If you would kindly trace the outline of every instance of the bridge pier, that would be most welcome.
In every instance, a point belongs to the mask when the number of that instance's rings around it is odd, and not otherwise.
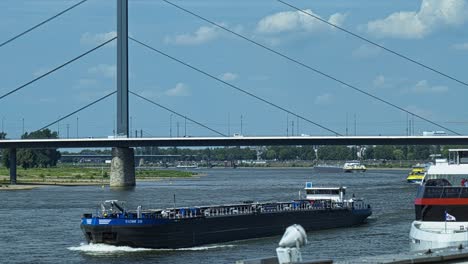
[[[134,148],[124,148],[118,147],[112,149],[112,156],[110,178],[110,187],[131,187],[135,186],[135,173]]]
[[[10,172],[10,183],[11,185],[15,185],[17,182],[17,173],[16,152],[16,148],[10,148],[9,150],[9,154]]]

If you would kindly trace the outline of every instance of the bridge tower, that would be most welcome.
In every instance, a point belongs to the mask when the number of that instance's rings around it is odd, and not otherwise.
[[[128,0],[117,0],[117,135],[120,137],[128,137],[129,133],[129,125],[128,70]],[[110,179],[110,187],[130,187],[135,186],[135,177],[134,154],[133,148],[117,147],[112,149],[112,157]]]

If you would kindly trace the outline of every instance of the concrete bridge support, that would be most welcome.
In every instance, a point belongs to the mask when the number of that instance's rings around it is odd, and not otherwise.
[[[10,172],[10,184],[15,185],[17,182],[17,171],[16,152],[16,148],[10,148],[9,150],[9,154]]]
[[[135,176],[134,148],[112,148],[112,156],[110,178],[110,187],[132,187],[136,185]]]

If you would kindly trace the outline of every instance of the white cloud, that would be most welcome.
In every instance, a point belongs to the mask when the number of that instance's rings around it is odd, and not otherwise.
[[[94,88],[98,86],[98,81],[95,79],[91,79],[83,78],[78,80],[78,83],[73,86],[73,89],[79,90],[85,88]]]
[[[320,95],[315,98],[315,104],[323,105],[331,103],[333,99],[333,95],[328,93],[326,93],[321,95]]]
[[[381,88],[385,86],[386,84],[386,80],[385,76],[382,75],[378,75],[373,81],[373,86],[377,88]]]
[[[80,42],[83,45],[90,45],[95,46],[101,44],[110,39],[117,36],[117,35],[116,31],[109,31],[111,32],[101,33],[95,33],[95,34],[87,32],[81,35]]]
[[[299,11],[286,11],[276,13],[263,18],[258,22],[256,30],[261,33],[279,33],[296,31],[300,31],[313,32],[322,31],[326,29],[331,29],[332,27],[321,22]],[[329,16],[328,22],[341,26],[344,22],[346,15],[340,13],[336,13]],[[308,9],[303,10],[303,11],[314,15],[319,16]]]
[[[94,100],[102,96],[104,96],[104,92],[100,92],[100,89],[102,89],[101,85],[99,84],[98,80],[89,78],[82,78],[77,81],[72,87],[72,89],[77,96],[73,97],[73,99],[79,102],[89,102]]]
[[[451,47],[454,49],[459,50],[468,50],[468,41],[467,43],[463,43],[455,44]]]
[[[414,105],[408,105],[405,109],[413,113],[426,118],[432,118],[434,117],[434,113],[430,110],[424,109]]]
[[[454,26],[463,24],[468,18],[468,7],[465,2],[465,0],[423,0],[420,7],[419,11],[403,11],[394,13],[383,19],[371,21],[367,23],[367,31],[371,34],[377,37],[387,37],[411,39],[415,39],[422,38],[428,35],[438,28],[446,26]]]
[[[185,45],[197,45],[205,43],[215,39],[221,34],[217,27],[213,26],[203,26],[199,28],[193,33],[189,34],[183,34],[177,35],[173,37],[166,37],[164,41],[168,44]]]
[[[227,72],[223,74],[219,77],[224,81],[233,81],[239,78],[238,74],[233,73],[229,72],[228,72]]]
[[[422,81],[418,81],[414,86],[410,88],[410,92],[422,94],[425,93],[444,93],[448,91],[448,87],[446,86],[431,86],[427,80],[420,80]]]
[[[339,26],[341,27],[344,23],[346,19],[347,15],[346,14],[338,13],[334,13],[336,14],[332,14],[327,21],[334,25]]]
[[[365,44],[364,44],[360,46],[352,52],[352,56],[356,58],[371,58],[375,57],[381,53],[381,48],[378,47]]]
[[[114,90],[108,90],[102,91],[94,89],[95,90],[80,90],[77,97],[73,97],[78,101],[83,102],[91,102],[96,100],[112,92]]]
[[[164,93],[168,96],[188,96],[191,94],[190,91],[189,87],[186,84],[182,83],[177,83],[175,87],[168,90]]]
[[[51,70],[53,69],[50,68],[41,68],[33,72],[33,76],[36,77],[38,77],[45,74]]]
[[[88,69],[88,73],[100,75],[107,78],[116,78],[117,72],[117,70],[116,65],[100,64],[99,65],[92,67]]]

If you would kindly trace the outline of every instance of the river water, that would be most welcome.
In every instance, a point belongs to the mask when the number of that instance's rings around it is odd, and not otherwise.
[[[145,208],[172,207],[175,193],[177,206],[206,205],[225,203],[235,203],[246,200],[263,201],[286,201],[296,198],[306,181],[312,181],[314,185],[331,186],[343,185],[348,187],[348,195],[355,193],[356,197],[365,198],[374,208],[373,214],[366,224],[358,227],[319,231],[308,233],[309,244],[302,250],[304,259],[331,259],[345,261],[359,257],[404,252],[409,250],[409,236],[410,222],[414,219],[413,202],[417,186],[405,183],[407,171],[369,171],[365,173],[346,174],[342,173],[316,173],[310,168],[303,169],[224,169],[196,170],[207,175],[188,179],[163,180],[152,182],[139,182],[134,190],[112,190],[95,186],[62,187],[58,186],[43,187],[32,190],[0,192],[0,262],[5,263],[194,263],[233,263],[237,260],[275,255],[275,250],[280,236],[178,250],[155,250],[97,245],[87,245],[79,227],[81,215],[86,212],[94,213],[100,201],[111,199],[124,200],[129,209],[141,204]]]

